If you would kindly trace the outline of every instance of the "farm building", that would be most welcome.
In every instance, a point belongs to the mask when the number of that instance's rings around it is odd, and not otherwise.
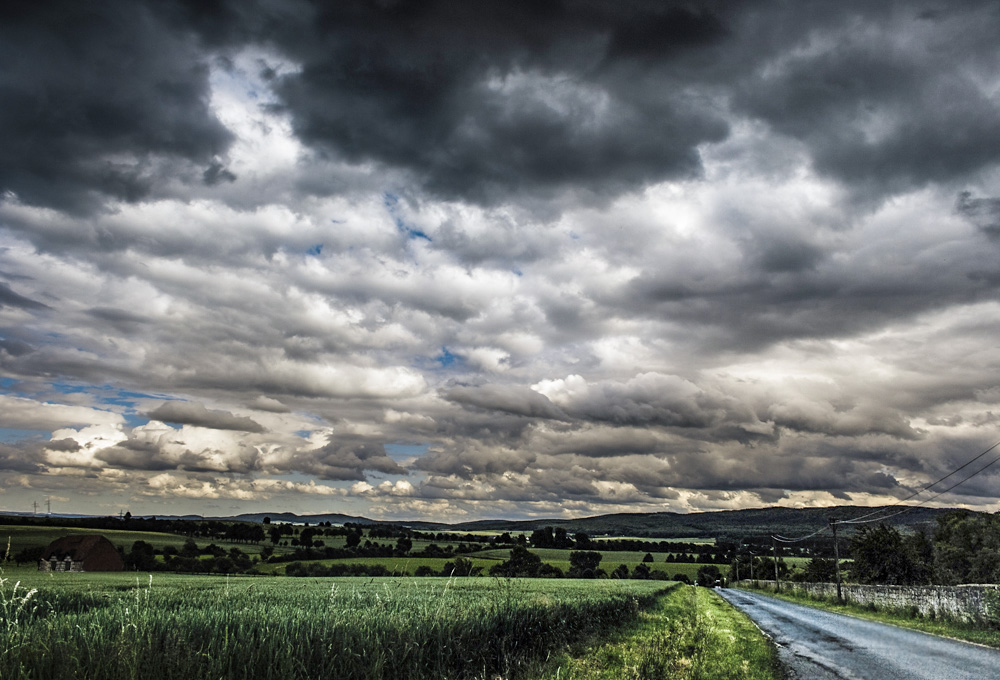
[[[124,567],[123,559],[113,544],[102,535],[74,535],[60,538],[50,544],[43,553],[39,563],[39,571],[63,571],[67,572],[98,571],[122,571]]]

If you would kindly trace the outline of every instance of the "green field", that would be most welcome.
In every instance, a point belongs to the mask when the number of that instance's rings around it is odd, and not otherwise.
[[[128,550],[136,540],[144,540],[159,550],[168,545],[179,547],[187,540],[186,536],[156,532],[142,532],[122,530],[99,530],[70,527],[47,526],[0,525],[0,552],[5,552],[9,538],[11,555],[25,548],[45,547],[55,540],[64,536],[75,535],[102,534],[118,547]],[[210,541],[200,541],[201,544],[207,545]]]
[[[116,546],[127,552],[131,549],[135,541],[141,540],[150,544],[158,551],[167,546],[179,548],[188,540],[188,536],[177,534],[123,530],[112,530],[54,526],[0,525],[0,559],[6,551],[9,539],[11,557],[23,548],[45,547],[55,540],[65,536],[99,534],[104,536]],[[270,543],[253,544],[241,543],[219,539],[196,538],[191,539],[201,548],[213,543],[224,548],[237,547],[242,551],[251,555],[259,554],[263,546]],[[276,553],[289,552],[292,548],[275,548]]]
[[[482,569],[482,575],[488,575],[490,568],[509,557],[509,550],[499,549],[444,558],[406,557],[350,557],[333,559],[303,560],[302,564],[320,564],[326,566],[334,564],[356,564],[368,566],[379,565],[396,575],[413,575],[419,567],[426,566],[440,573],[446,564],[460,557],[470,560],[473,565]],[[621,564],[625,564],[631,573],[637,566],[644,564],[652,570],[664,571],[670,579],[681,573],[694,582],[699,568],[706,565],[695,563],[666,563],[662,562],[644,563],[641,559],[644,553],[604,551],[600,568],[609,574]],[[544,562],[560,569],[565,574],[570,570],[569,551],[549,549],[532,549],[533,553],[538,554]],[[284,574],[288,562],[258,564],[256,569],[264,574]],[[715,565],[725,574],[729,565]]]
[[[378,565],[395,574],[413,574],[421,565],[441,574],[447,563],[463,557],[482,569],[482,578],[348,577],[339,578],[283,577],[288,562],[257,563],[261,576],[194,575],[170,573],[44,573],[33,567],[0,562],[0,678],[7,680],[171,678],[455,678],[516,680],[542,677],[554,659],[575,659],[581,650],[598,648],[642,623],[661,620],[676,639],[665,653],[689,671],[713,656],[703,641],[698,652],[682,641],[704,636],[702,603],[682,617],[676,615],[677,602],[698,602],[711,591],[661,581],[620,579],[506,579],[487,576],[490,568],[511,556],[509,547],[441,557],[353,557],[301,563]],[[158,548],[182,546],[189,537],[179,534],[41,526],[0,525],[0,558],[9,538],[11,554],[72,534],[101,533],[127,553],[138,539]],[[645,552],[603,551],[602,569],[609,574],[621,563],[631,571],[641,564],[672,577],[679,572],[693,580],[702,564],[664,563],[656,552],[652,563],[642,563]],[[543,561],[568,572],[571,550],[533,549]],[[203,538],[194,540],[201,548],[211,543],[256,554],[264,547]],[[332,547],[343,546],[344,537],[319,537]],[[554,677],[565,678],[576,667],[568,665]],[[414,552],[431,542],[414,540]],[[677,672],[669,677],[706,677]],[[673,611],[665,618],[647,612]],[[371,539],[391,546],[395,539]],[[723,640],[710,643],[723,650]],[[621,677],[611,670],[604,677]]]
[[[773,651],[753,626],[709,589],[647,581],[621,580],[449,578],[307,578],[196,576],[172,574],[44,573],[26,567],[4,570],[0,576],[0,679],[9,680],[80,678],[99,680],[224,678],[229,679],[438,679],[634,678],[772,679]]]
[[[162,678],[409,678],[522,677],[553,650],[585,637],[602,634],[635,617],[641,608],[651,606],[665,584],[639,581],[456,579],[305,579],[117,574],[48,574],[26,569],[8,570],[0,587],[0,677],[9,680],[85,677],[89,679]]]

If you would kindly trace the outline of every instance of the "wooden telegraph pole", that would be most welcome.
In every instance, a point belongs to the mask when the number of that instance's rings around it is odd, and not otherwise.
[[[837,595],[838,601],[843,601],[841,583],[841,575],[839,565],[839,544],[837,536],[837,522],[833,518],[829,518],[829,524],[832,530],[834,542],[835,560],[835,569],[836,579]]]
[[[774,566],[775,582],[776,592],[780,592],[780,584],[778,566],[778,561],[776,547],[777,542],[774,536],[772,536],[772,540],[773,558]]]

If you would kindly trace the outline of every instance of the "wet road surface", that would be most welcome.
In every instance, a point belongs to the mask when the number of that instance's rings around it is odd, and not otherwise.
[[[789,671],[790,677],[799,680],[981,680],[1000,679],[1000,651],[791,603],[755,593],[731,589],[721,589],[716,591],[746,614],[776,642],[781,660]]]

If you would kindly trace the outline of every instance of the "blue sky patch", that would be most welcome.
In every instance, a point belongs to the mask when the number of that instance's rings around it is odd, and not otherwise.
[[[47,441],[50,439],[50,432],[46,431],[14,428],[0,428],[0,442],[7,443],[11,443],[20,442],[28,440]]]
[[[404,460],[410,458],[425,455],[430,445],[425,443],[423,444],[386,444],[384,447],[388,455],[393,459],[397,461]]]
[[[446,347],[442,347],[441,352],[435,359],[440,366],[444,368],[449,368],[461,363],[463,362],[463,358],[450,352]]]
[[[412,240],[419,239],[423,239],[429,242],[433,242],[433,239],[422,230],[415,226],[408,223],[402,218],[396,214],[396,210],[399,200],[398,196],[387,192],[384,196],[384,204],[393,219],[398,231]]]

